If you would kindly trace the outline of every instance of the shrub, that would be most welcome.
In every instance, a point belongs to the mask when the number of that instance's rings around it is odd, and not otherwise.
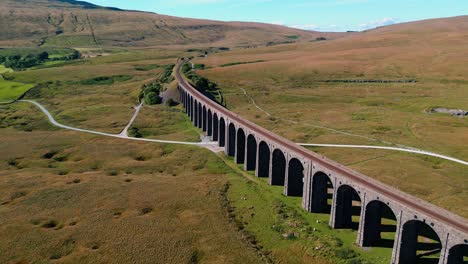
[[[129,136],[137,138],[142,138],[143,136],[140,132],[138,128],[136,127],[131,127],[128,132]]]
[[[171,98],[170,98],[166,101],[166,105],[170,107],[176,106],[179,104]]]
[[[162,98],[156,93],[155,92],[151,92],[147,94],[146,94],[144,98],[145,103],[149,105],[161,104],[160,103],[162,102]]]
[[[345,259],[348,260],[357,257],[357,256],[356,252],[351,249],[345,248],[341,248],[336,251],[336,256],[341,259]]]

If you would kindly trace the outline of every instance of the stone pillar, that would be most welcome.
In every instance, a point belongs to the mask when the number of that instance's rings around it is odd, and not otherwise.
[[[330,177],[330,179],[332,182],[334,187],[333,192],[332,205],[330,214],[330,218],[329,225],[332,227],[334,227],[336,218],[335,216],[336,212],[337,200],[337,191],[339,187],[338,185],[337,187],[337,181],[335,176],[332,180]],[[328,195],[328,190],[327,192],[327,197]],[[327,198],[328,197],[324,198],[327,199]]]
[[[285,170],[284,175],[285,175],[284,182],[283,194],[286,196],[290,196],[288,195],[289,179],[289,165],[291,158],[290,154],[288,153],[286,153],[285,158],[286,162],[285,166]]]
[[[314,172],[314,165],[312,161],[310,164],[310,167],[308,173],[305,177],[304,188],[304,197],[302,205],[303,209],[307,211],[308,212],[312,212],[312,208],[311,204],[312,200],[312,179]]]
[[[379,238],[380,240],[380,232],[379,228],[380,228],[381,217],[378,217],[378,221],[374,221],[366,218],[367,210],[367,200],[366,202],[367,196],[366,198],[367,193],[364,191],[362,195],[361,207],[361,211],[359,225],[357,235],[356,244],[360,246],[360,247],[364,247],[364,236],[365,232],[367,237],[368,236],[374,238]],[[373,218],[371,219],[375,219],[377,218]]]

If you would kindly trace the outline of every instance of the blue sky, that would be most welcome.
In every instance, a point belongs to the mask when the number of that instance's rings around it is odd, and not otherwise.
[[[305,29],[324,31],[335,31],[362,30],[384,25],[433,18],[468,15],[468,0],[326,0],[208,0],[89,0],[89,2],[100,5],[117,7],[125,9],[141,10],[182,17],[210,19],[228,21],[252,21],[278,24]]]

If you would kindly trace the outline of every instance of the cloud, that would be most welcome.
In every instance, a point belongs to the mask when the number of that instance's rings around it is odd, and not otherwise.
[[[319,30],[320,28],[321,27],[315,24],[304,24],[302,25],[291,25],[290,27],[299,29],[308,30]]]
[[[399,22],[399,19],[389,18],[382,18],[384,19],[375,20],[360,24],[359,24],[358,28],[361,30],[364,30],[378,27],[382,26],[386,26],[395,24]]]
[[[401,22],[399,19],[391,18],[383,18],[378,20],[374,20],[356,25],[341,25],[339,26],[335,24],[324,25],[312,24],[303,24],[287,25],[290,27],[299,29],[316,31],[327,32],[344,32],[349,30],[360,31],[374,28],[382,26],[386,26],[395,24]]]

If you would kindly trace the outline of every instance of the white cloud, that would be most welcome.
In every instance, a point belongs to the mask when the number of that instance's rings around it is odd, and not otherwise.
[[[390,18],[382,18],[384,19],[375,20],[360,24],[358,27],[360,30],[364,30],[378,27],[382,26],[386,26],[395,24],[399,22],[399,20],[398,19]]]
[[[302,25],[291,25],[290,27],[299,29],[308,30],[319,30],[320,28],[321,27],[315,24],[304,24]]]

